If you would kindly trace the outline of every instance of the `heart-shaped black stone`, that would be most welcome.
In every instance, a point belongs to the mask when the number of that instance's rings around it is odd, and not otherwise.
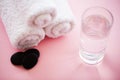
[[[37,58],[38,57],[40,56],[40,52],[36,49],[29,49],[24,52],[26,54],[32,53],[36,54]]]
[[[26,69],[31,69],[32,68],[37,64],[39,56],[40,56],[40,52],[36,49],[30,49],[28,50],[24,51],[26,52],[18,52],[12,55],[11,58],[11,63],[15,65],[24,65],[22,66]]]
[[[32,53],[27,53],[27,55],[25,57],[24,55],[23,62],[22,64],[25,69],[31,69],[32,68],[37,64],[38,60],[38,56],[36,54]]]
[[[11,56],[11,63],[15,65],[22,65],[22,60],[25,54],[22,52],[18,52],[14,54]]]

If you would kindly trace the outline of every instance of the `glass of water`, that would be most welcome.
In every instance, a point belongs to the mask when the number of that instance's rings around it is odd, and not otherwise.
[[[80,52],[79,54],[81,58],[85,63],[92,64],[96,64],[100,62],[104,57],[106,48],[107,46],[107,42],[108,36],[112,26],[113,22],[113,18],[112,13],[108,10],[102,7],[90,7],[92,8],[88,8],[87,11],[86,9],[82,16],[82,20],[81,33],[80,44],[81,42]]]

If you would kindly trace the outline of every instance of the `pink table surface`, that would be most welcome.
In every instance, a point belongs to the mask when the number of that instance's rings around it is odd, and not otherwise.
[[[76,18],[76,23],[77,23],[73,31],[63,37],[55,39],[51,39],[47,38],[40,43],[36,48],[40,50],[41,54],[38,63],[33,69],[29,70],[25,70],[23,67],[13,66],[10,61],[10,58],[13,53],[17,51],[13,48],[8,39],[7,35],[3,26],[2,22],[0,20],[0,80],[120,80],[120,45],[120,5],[120,1],[118,0],[69,0],[70,5]],[[86,8],[90,7],[92,6],[100,6],[104,7],[108,9],[113,13],[114,19],[114,24],[109,37],[108,44],[108,48],[107,48],[105,57],[101,63],[96,65],[88,65],[83,63],[80,58],[79,55],[80,34],[79,33],[80,29],[81,15]]]

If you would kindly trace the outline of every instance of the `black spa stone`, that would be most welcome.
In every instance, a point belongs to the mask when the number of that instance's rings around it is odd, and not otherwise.
[[[22,52],[18,52],[14,54],[11,56],[11,63],[14,65],[22,65],[22,60],[24,56],[24,53]]]
[[[40,54],[38,50],[36,49],[29,49],[24,52],[26,54],[32,53],[36,55],[38,58],[40,55]]]
[[[31,69],[32,68],[37,64],[38,60],[38,56],[36,54],[32,53],[28,53],[28,54],[24,56],[23,63],[24,64],[22,64],[25,69]]]

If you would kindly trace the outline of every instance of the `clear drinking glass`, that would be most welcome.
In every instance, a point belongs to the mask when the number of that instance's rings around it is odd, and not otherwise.
[[[82,16],[82,20],[81,33],[81,39],[80,37],[81,41],[80,39],[81,45],[80,52],[79,54],[82,60],[86,63],[91,64],[95,64],[100,62],[103,58],[104,57],[107,43],[108,36],[113,23],[113,17],[110,11],[102,7],[90,7],[92,8],[88,8],[87,11],[86,9]]]

